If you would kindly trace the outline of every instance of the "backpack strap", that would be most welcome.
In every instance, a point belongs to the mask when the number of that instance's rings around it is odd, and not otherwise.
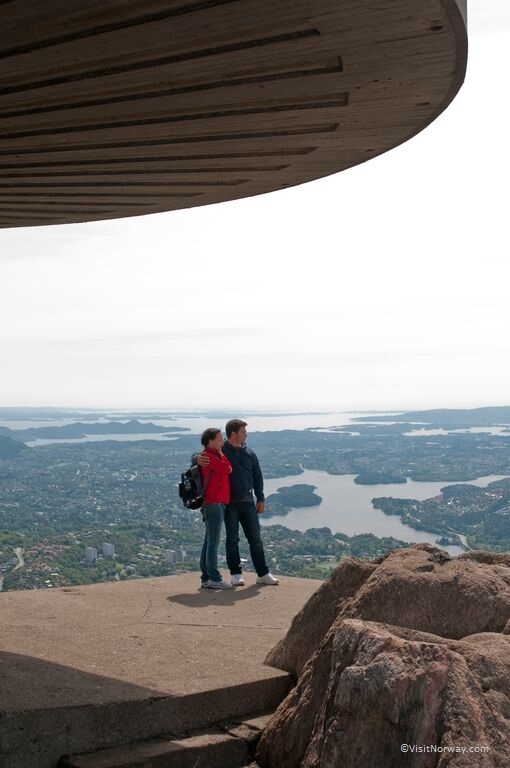
[[[203,487],[203,494],[202,494],[205,500],[205,495],[213,472],[212,468],[208,474]]]

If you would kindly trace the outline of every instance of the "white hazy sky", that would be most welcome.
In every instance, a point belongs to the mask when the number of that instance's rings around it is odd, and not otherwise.
[[[425,131],[401,147],[342,174],[274,194],[193,210],[83,225],[0,230],[0,406],[42,405],[107,407],[348,409],[460,407],[510,404],[510,337],[509,328],[510,252],[508,233],[510,169],[509,155],[508,52],[510,44],[510,0],[468,0],[470,47],[467,80],[451,106]]]

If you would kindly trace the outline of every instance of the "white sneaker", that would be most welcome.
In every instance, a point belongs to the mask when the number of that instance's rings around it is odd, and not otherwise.
[[[209,588],[210,584],[209,580],[205,581],[202,581],[201,583],[201,587],[202,589],[206,589]]]
[[[256,582],[257,584],[270,585],[277,585],[279,584],[279,580],[270,573],[267,573],[267,574],[261,577],[257,577]]]
[[[233,586],[244,586],[245,584],[244,578],[243,578],[242,574],[233,574],[231,580],[232,587]]]
[[[222,580],[217,582],[215,581],[210,580],[208,583],[208,588],[211,589],[228,589],[232,588],[232,585]]]

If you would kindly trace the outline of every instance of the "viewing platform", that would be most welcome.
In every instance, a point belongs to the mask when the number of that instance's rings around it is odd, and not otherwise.
[[[268,651],[286,633],[292,619],[322,582],[281,576],[279,586],[258,586],[253,573],[245,574],[247,586],[223,591],[201,590],[198,572],[181,575],[59,589],[0,593],[0,768],[55,768],[62,757],[164,737],[170,738],[223,721],[274,709],[288,692],[291,682],[288,673],[263,665]]]

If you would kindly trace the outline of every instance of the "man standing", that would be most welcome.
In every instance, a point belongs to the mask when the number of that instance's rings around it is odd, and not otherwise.
[[[223,446],[223,452],[232,465],[232,472],[230,476],[230,500],[225,510],[226,546],[227,563],[231,574],[233,586],[241,586],[245,584],[243,577],[239,549],[239,524],[243,529],[248,542],[252,561],[257,574],[257,584],[270,585],[278,585],[278,580],[269,571],[266,561],[262,540],[258,515],[264,512],[265,506],[263,487],[263,476],[257,456],[246,444],[247,432],[247,423],[239,419],[231,419],[226,425],[227,440]],[[201,467],[209,462],[202,454],[196,459]]]

